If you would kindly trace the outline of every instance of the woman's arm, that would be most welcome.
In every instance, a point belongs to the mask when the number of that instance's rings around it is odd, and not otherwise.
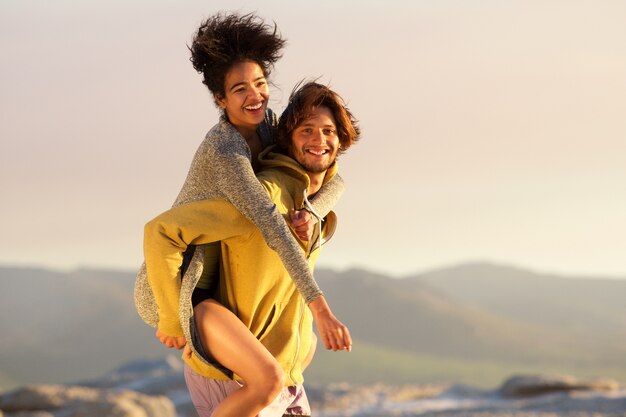
[[[216,172],[220,188],[226,197],[242,214],[253,222],[261,232],[268,246],[277,252],[298,290],[309,306],[313,314],[319,333],[326,348],[334,350],[351,350],[352,343],[348,329],[333,314],[317,284],[314,279],[304,254],[281,214],[253,173],[252,168],[247,157],[242,154],[219,155],[214,158]]]
[[[343,180],[337,173],[329,182],[324,184],[321,188],[310,201],[317,213],[324,217],[335,207],[344,191],[345,188]]]
[[[218,187],[223,194],[242,214],[253,222],[260,230],[268,246],[277,252],[299,291],[308,304],[323,294],[314,279],[308,263],[302,250],[279,211],[255,176],[249,160],[244,154],[230,151],[216,154],[213,160]]]

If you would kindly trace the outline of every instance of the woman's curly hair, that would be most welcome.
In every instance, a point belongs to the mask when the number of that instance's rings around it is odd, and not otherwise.
[[[225,93],[224,88],[225,78],[228,71],[235,63],[246,61],[254,61],[260,66],[265,76],[268,77],[274,64],[282,55],[281,50],[287,41],[281,37],[275,22],[273,27],[267,24],[260,18],[253,14],[240,15],[232,13],[217,13],[202,23],[194,37],[190,48],[191,54],[190,60],[197,71],[203,74],[203,82],[213,95],[215,99],[224,97]]]
[[[349,110],[344,100],[335,92],[327,86],[311,81],[307,82],[301,81],[294,88],[290,96],[288,104],[279,119],[279,123],[277,127],[277,151],[288,154],[292,144],[291,136],[294,130],[304,122],[316,107],[327,107],[334,116],[340,147],[338,153],[341,154],[358,141],[360,136],[360,130],[358,122]]]

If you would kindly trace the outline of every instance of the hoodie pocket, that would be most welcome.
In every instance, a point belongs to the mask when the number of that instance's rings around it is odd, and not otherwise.
[[[272,307],[262,327],[256,336],[258,340],[261,340],[274,326],[278,320],[279,316],[282,311],[282,303],[275,303]]]

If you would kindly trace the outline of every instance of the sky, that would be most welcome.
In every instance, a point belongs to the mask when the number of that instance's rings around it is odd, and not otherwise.
[[[196,148],[219,116],[210,96],[188,59],[187,47],[200,21],[218,11],[255,12],[269,22],[274,21],[289,43],[272,73],[271,108],[280,113],[293,86],[302,78],[318,78],[344,97],[363,128],[361,141],[340,158],[340,170],[348,188],[336,208],[339,219],[338,230],[321,255],[317,267],[362,268],[399,276],[466,262],[483,261],[508,264],[557,275],[626,277],[626,2],[615,0],[579,1],[452,0],[365,2],[353,0],[284,3],[279,1],[54,0],[3,0],[0,4],[0,228],[0,264],[41,266],[62,269],[85,267],[135,269],[142,263],[142,225],[172,204],[182,184]]]

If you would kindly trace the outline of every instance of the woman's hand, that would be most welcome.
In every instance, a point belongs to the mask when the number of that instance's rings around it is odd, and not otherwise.
[[[352,342],[348,328],[344,325],[334,316],[323,295],[308,304],[311,310],[316,323],[319,334],[326,349],[335,351],[340,350],[345,350],[351,352]]]
[[[311,215],[308,211],[304,210],[300,210],[291,212],[290,216],[291,220],[291,226],[302,241],[308,241],[310,240],[317,222]]]
[[[156,330],[155,336],[158,340],[169,348],[181,349],[185,347],[187,343],[185,337],[179,337],[169,336],[165,334],[159,330]]]

